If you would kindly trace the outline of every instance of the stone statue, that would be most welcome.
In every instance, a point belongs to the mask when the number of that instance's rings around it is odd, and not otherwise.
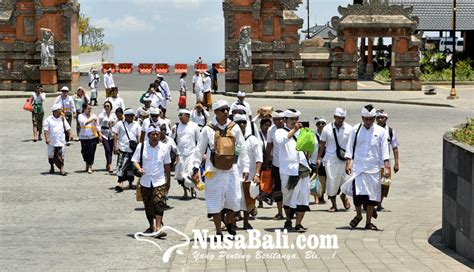
[[[246,68],[250,68],[252,65],[252,60],[251,39],[251,27],[249,26],[242,26],[240,30],[239,48],[240,50],[240,66]]]
[[[51,67],[55,65],[54,60],[55,55],[54,48],[54,37],[52,32],[51,29],[43,28],[41,28],[41,66],[44,67]]]

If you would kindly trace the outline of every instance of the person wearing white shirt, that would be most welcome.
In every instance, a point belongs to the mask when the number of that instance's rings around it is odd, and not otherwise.
[[[281,186],[281,182],[279,168],[280,155],[279,154],[279,146],[275,138],[277,129],[283,128],[285,125],[284,115],[282,110],[275,110],[272,115],[273,126],[269,130],[267,137],[267,146],[266,150],[267,156],[271,157],[272,176],[274,184],[272,195],[273,199],[277,204],[278,213],[272,218],[278,220],[283,219],[283,208]]]
[[[279,146],[279,168],[283,198],[283,203],[286,216],[286,221],[283,227],[288,230],[292,230],[292,217],[296,212],[296,221],[294,229],[299,232],[303,232],[307,229],[301,224],[306,211],[310,211],[309,206],[310,184],[310,173],[311,169],[309,163],[308,155],[301,151],[296,151],[296,140],[299,134],[299,129],[303,126],[298,121],[301,114],[298,110],[288,109],[284,113],[286,123],[284,128],[281,128],[276,131],[275,139]]]
[[[195,74],[192,79],[193,88],[193,92],[196,96],[196,103],[201,102],[203,102],[204,97],[203,96],[203,80],[199,70],[195,70]]]
[[[106,72],[106,74],[104,74],[104,85],[106,92],[106,98],[112,96],[112,88],[115,88],[116,86],[113,79],[112,70],[111,68],[108,68]]]
[[[266,152],[268,146],[267,141],[269,134],[270,128],[272,125],[272,119],[265,118],[260,120],[260,128],[258,131],[257,136],[260,147],[262,151],[263,161],[262,168],[261,166],[262,171],[271,171],[271,158],[270,154]],[[265,201],[270,207],[273,203],[271,192],[265,191],[262,189],[267,187],[266,186],[265,182],[269,182],[266,180],[262,180],[261,185],[262,191],[259,197],[259,203],[258,208],[263,208],[263,201]],[[273,182],[274,181],[270,180],[271,184],[271,187],[273,187]]]
[[[166,188],[170,178],[170,165],[171,161],[169,152],[164,143],[160,141],[160,132],[158,128],[150,127],[147,131],[149,141],[138,144],[137,148],[133,155],[132,160],[134,168],[141,174],[140,183],[141,196],[145,207],[145,213],[150,226],[144,233],[154,233],[159,231],[161,227],[166,203]],[[166,232],[160,232],[156,238],[162,238],[166,236]]]
[[[43,103],[46,99],[45,93],[43,91],[43,87],[41,84],[37,84],[35,92],[33,92],[31,98],[31,102],[33,106],[32,116],[34,143],[38,140],[42,141],[42,127],[43,123],[44,113]]]
[[[179,112],[179,118],[180,122],[178,122],[173,130],[175,131],[174,136],[175,142],[177,146],[179,157],[176,167],[175,172],[175,178],[178,182],[183,188],[184,193],[181,199],[183,200],[188,199],[188,190],[184,185],[184,181],[186,177],[185,170],[185,163],[193,154],[195,150],[199,137],[200,133],[200,129],[198,125],[190,120],[190,116],[191,112],[186,109],[180,109]],[[196,197],[196,193],[194,189],[195,188],[191,188],[191,195],[194,199]]]
[[[98,123],[100,127],[100,130],[102,138],[102,142],[106,159],[106,170],[111,174],[113,173],[112,164],[112,158],[114,142],[114,133],[112,129],[118,120],[116,116],[112,111],[112,104],[109,100],[104,103],[104,111],[99,114],[98,119]]]
[[[144,95],[143,102],[145,102],[148,100],[151,102],[150,107],[155,108],[160,108],[160,107],[165,99],[161,93],[155,89],[159,86],[156,84],[151,84],[149,88],[147,93]]]
[[[186,81],[185,79],[187,75],[188,74],[184,72],[184,73],[181,74],[179,83],[180,87],[180,96],[186,96],[187,90]]]
[[[158,82],[157,83],[157,92],[161,93],[162,97],[163,97],[161,100],[160,108],[163,114],[166,116],[167,104],[168,101],[172,102],[171,101],[171,94],[170,89],[168,84],[164,79],[163,75],[158,74],[157,77]]]
[[[144,120],[141,126],[141,130],[140,139],[141,142],[146,141],[148,140],[146,132],[148,128],[152,125],[158,128],[164,123],[167,127],[167,135],[171,134],[171,128],[169,128],[167,123],[162,119],[160,117],[160,113],[161,111],[157,108],[152,108],[150,112],[150,117]]]
[[[64,117],[60,115],[62,107],[58,104],[53,104],[52,109],[52,115],[46,118],[43,123],[44,134],[45,138],[45,142],[47,145],[48,160],[50,165],[50,172],[52,175],[55,171],[54,166],[55,164],[60,170],[61,175],[65,176],[66,174],[64,167],[64,161],[66,138],[72,138],[70,125],[66,122]]]
[[[218,100],[212,106],[215,116],[212,120],[210,125],[206,126],[202,129],[194,156],[193,180],[198,180],[199,170],[203,156],[207,152],[210,156],[206,159],[205,170],[206,184],[205,195],[208,214],[212,216],[216,229],[216,234],[222,238],[221,217],[221,213],[223,209],[227,209],[226,220],[227,231],[232,235],[236,235],[235,226],[235,212],[240,211],[240,202],[242,197],[241,188],[241,179],[248,180],[249,162],[244,137],[239,127],[228,119],[229,113],[229,107],[227,101],[223,100]],[[215,153],[216,148],[215,143],[215,133],[220,130],[226,132],[226,135],[232,135],[235,140],[235,163],[232,164],[230,169],[225,170],[217,168],[215,164]],[[240,174],[236,163],[239,156],[243,162],[243,173]],[[223,168],[220,164],[218,167]]]
[[[207,110],[210,110],[212,103],[211,87],[212,81],[210,77],[210,73],[206,71],[202,74],[204,74],[203,81],[203,103]]]
[[[341,108],[336,108],[334,116],[334,121],[324,127],[322,131],[319,146],[317,162],[317,167],[321,166],[321,160],[325,168],[326,174],[326,188],[329,200],[330,199],[333,206],[327,211],[332,212],[337,212],[336,196],[340,193],[340,188],[344,183],[347,177],[344,170],[345,168],[345,163],[344,152],[346,152],[345,147],[352,129],[350,125],[345,122],[347,111]],[[344,207],[347,211],[350,208],[350,204],[345,194],[343,192],[340,197]],[[323,158],[323,153],[325,154]]]
[[[119,108],[125,110],[125,105],[124,100],[120,97],[118,95],[118,89],[117,87],[113,87],[112,89],[112,93],[110,97],[107,97],[105,101],[110,101],[112,104],[112,111],[114,112]]]
[[[321,140],[321,134],[323,129],[326,125],[326,120],[322,118],[316,117],[315,116],[316,125],[316,129],[314,130],[315,136],[316,147],[317,147],[312,155],[310,160],[312,164],[317,165],[317,160],[319,149],[319,144]],[[313,195],[315,199],[315,203],[318,204],[325,204],[324,195],[326,191],[326,172],[325,168],[323,164],[320,164],[317,168],[317,172],[318,178],[321,184],[321,196],[318,198],[315,193]],[[325,154],[323,152],[322,156],[323,158]]]
[[[254,135],[250,134],[251,135],[246,136],[245,143],[245,148],[247,151],[249,163],[249,178],[246,180],[242,180],[241,188],[242,192],[241,204],[240,205],[240,210],[244,212],[243,225],[243,229],[246,230],[253,229],[249,222],[249,216],[251,213],[256,214],[255,199],[250,198],[250,186],[251,182],[258,184],[260,184],[260,176],[261,168],[263,161],[263,150],[262,146],[259,141]],[[239,127],[244,135],[247,125],[247,117],[241,114],[234,116],[234,121]],[[244,169],[246,165],[241,156],[238,163],[239,169],[239,173],[243,173]]]
[[[241,105],[245,106],[247,115],[248,115],[249,120],[252,119],[252,113],[250,105],[248,102],[244,101],[246,96],[245,92],[238,91],[237,96],[238,100],[232,103],[231,106],[231,112],[233,112],[235,108],[239,105]]]
[[[72,125],[72,121],[76,116],[76,108],[74,100],[69,94],[69,89],[67,86],[63,86],[61,89],[62,94],[55,98],[54,104],[57,104],[61,106],[62,112],[64,115],[66,120],[71,127]],[[69,139],[66,139],[66,142],[69,142]]]
[[[114,130],[115,131],[114,144],[114,153],[119,155],[117,163],[117,176],[119,185],[114,188],[119,192],[123,192],[123,182],[128,180],[130,189],[137,188],[133,185],[134,177],[132,170],[132,165],[131,158],[136,147],[136,144],[140,143],[140,127],[138,123],[134,121],[135,113],[133,109],[126,109],[124,112],[125,120],[116,122]]]
[[[200,102],[196,103],[195,107],[191,113],[191,121],[195,122],[201,129],[205,126],[206,126],[208,121],[210,117],[210,115],[208,112]]]
[[[93,173],[92,167],[94,163],[95,156],[97,144],[97,141],[102,141],[102,138],[100,134],[100,128],[97,116],[91,113],[92,107],[88,104],[83,104],[83,113],[78,116],[78,122],[80,126],[80,130],[79,137],[81,144],[81,152],[83,159],[86,164],[86,170],[89,175]]]
[[[389,149],[388,134],[385,129],[375,124],[376,109],[371,105],[367,105],[362,108],[362,123],[353,128],[346,146],[345,158],[347,159],[345,169],[347,175],[350,175],[350,179],[342,186],[341,190],[348,195],[353,197],[353,202],[356,209],[356,216],[351,220],[350,225],[354,229],[362,219],[362,205],[366,207],[366,222],[365,229],[372,230],[379,230],[371,221],[372,217],[377,219],[377,212],[373,210],[381,199],[381,180],[380,169],[384,167],[384,177],[389,177],[391,173],[389,158],[390,158]]]
[[[96,106],[98,102],[97,100],[98,98],[98,88],[100,80],[100,78],[98,74],[97,69],[93,68],[92,67],[89,73],[89,86],[91,90],[91,105],[92,105]]]
[[[388,113],[382,109],[376,110],[376,120],[377,124],[385,129],[388,134],[389,150],[390,151],[390,148],[393,152],[394,162],[393,170],[396,174],[399,170],[399,150],[398,148],[400,145],[397,135],[394,129],[393,129],[387,125]],[[388,196],[389,189],[389,185],[382,185],[382,196],[381,200],[377,206],[377,211],[382,211],[383,209],[382,204],[383,198]]]

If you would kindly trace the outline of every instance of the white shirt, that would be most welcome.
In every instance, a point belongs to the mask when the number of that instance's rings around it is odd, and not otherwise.
[[[180,84],[180,91],[182,92],[186,92],[187,90],[186,82],[184,78],[181,78],[179,82]]]
[[[246,109],[246,113],[249,118],[253,115],[252,114],[251,108],[249,103],[245,101],[241,102],[240,101],[236,101],[232,103],[230,108],[230,112],[231,114],[238,104],[242,104],[244,105]]]
[[[210,117],[210,115],[204,108],[203,111],[200,113],[198,113],[197,110],[194,109],[191,113],[190,120],[199,125],[197,126],[203,127],[205,126]]]
[[[157,145],[153,147],[149,144],[148,140],[143,147],[143,157],[141,166],[145,172],[140,181],[140,185],[147,188],[156,187],[166,184],[166,179],[164,167],[165,164],[170,164],[171,162],[170,155],[167,148],[165,143],[159,141]],[[133,162],[140,163],[141,151],[141,147],[143,143],[140,143],[134,153],[132,159]]]
[[[398,148],[400,145],[397,135],[394,129],[392,127],[392,139],[390,139],[389,128],[388,124],[387,126],[386,124],[385,127],[383,127],[386,131],[388,137],[389,145],[391,148],[392,149]]]
[[[97,116],[94,114],[89,115],[91,116],[86,116],[84,112],[78,116],[78,121],[81,128],[80,130],[79,137],[81,139],[91,139],[96,138],[94,134],[93,127],[94,125],[97,132],[100,130],[100,125],[99,127],[97,120]],[[86,123],[87,119],[92,118],[90,117],[95,117],[97,121],[93,121],[87,124]]]
[[[249,163],[249,180],[252,180],[256,173],[256,163],[258,162],[263,163],[263,154],[262,147],[259,142],[259,141],[255,136],[251,135],[246,139],[245,143],[247,151]],[[244,168],[244,164],[242,160],[242,157],[239,157],[239,173],[243,173],[244,171],[243,166]]]
[[[128,123],[124,120],[125,121],[118,121],[115,125],[114,130],[118,138],[118,140],[119,150],[123,152],[132,152],[132,151],[129,147],[129,141],[134,140],[135,141],[139,140],[140,132],[140,127],[138,123],[134,121],[132,123]],[[124,125],[127,127],[128,136],[130,137],[130,140],[129,139],[125,130]]]
[[[190,121],[185,125],[179,122],[176,128],[176,138],[175,136],[178,151],[181,156],[187,156],[192,155],[195,150],[200,134],[200,130],[199,126],[195,123]]]
[[[203,79],[203,92],[206,93],[211,91],[211,85],[212,81],[210,77],[211,76],[205,76]]]
[[[165,99],[160,92],[156,92],[154,93],[149,93],[144,97],[147,97],[151,99],[151,108],[159,108],[160,105],[162,105],[162,101],[165,100]]]
[[[33,99],[32,103],[35,104],[41,104],[45,101],[46,97],[45,93],[40,93],[39,95],[35,92],[33,92],[32,95]]]
[[[112,129],[117,121],[117,117],[116,117],[115,113],[111,112],[109,116],[107,115],[105,111],[101,113],[100,113],[98,117],[98,122],[102,136],[102,138],[107,139],[112,139],[113,137],[113,133]]]
[[[122,108],[122,110],[126,110],[124,100],[120,97],[112,98],[114,97],[109,97],[103,102],[108,101],[110,101],[112,104],[112,112],[115,112],[117,108]]]
[[[97,73],[93,73],[89,72],[89,82],[91,82],[90,88],[92,89],[96,89],[98,88],[98,84],[100,80],[100,78],[98,74]],[[113,82],[113,79],[112,80]]]
[[[204,126],[201,132],[196,150],[194,154],[194,167],[199,168],[202,158],[207,149],[207,154],[211,154],[211,150],[208,148],[214,149],[214,142],[215,130],[208,126]],[[239,151],[239,161],[241,159],[243,172],[248,172],[249,168],[249,160],[245,143],[245,139],[242,132],[237,124],[231,130],[234,135],[236,139],[236,147]],[[232,170],[221,170],[216,168],[215,169],[210,160],[210,156],[207,156],[206,164],[206,168],[210,171],[221,172],[227,172]],[[213,125],[217,125],[221,129],[226,129],[231,122],[229,119],[226,124],[227,125],[221,126],[214,117],[211,122]]]
[[[194,89],[196,93],[201,92],[203,89],[203,81],[201,76],[199,75],[194,75],[192,79],[192,83],[194,84]]]
[[[390,158],[389,151],[388,134],[385,129],[375,124],[371,128],[367,129],[362,125],[358,133],[353,164],[353,173],[360,173],[364,172],[368,173],[377,173],[385,165],[382,163]],[[356,125],[353,129],[347,142],[345,158],[352,159],[353,151],[353,145],[356,132],[360,125]]]
[[[43,123],[43,126],[45,133],[47,130],[50,142],[49,146],[50,145],[56,147],[63,147],[66,142],[65,133],[65,129],[66,131],[71,129],[70,125],[65,120],[62,116],[56,118],[52,115],[45,119]]]
[[[283,128],[276,130],[275,137],[278,145],[280,158],[279,165],[279,169],[280,173],[285,175],[292,176],[297,176],[299,173],[299,164],[303,165],[309,169],[310,167],[306,158],[304,152],[296,150],[296,142],[293,138],[288,138],[288,131]],[[295,132],[295,137],[298,137],[299,131]]]
[[[334,122],[331,122],[324,127],[321,134],[320,140],[326,142],[325,155],[323,159],[324,162],[332,161],[336,161],[342,162],[338,158],[336,154],[336,144],[333,131],[333,127],[337,128],[336,129],[336,133],[340,147],[344,149],[347,143],[350,134],[352,130],[351,126],[345,122],[343,124],[339,129],[334,126]]]
[[[145,133],[145,136],[144,141],[148,141],[148,136],[146,133],[147,130],[151,124],[158,128],[163,124],[167,125],[167,133],[168,135],[171,131],[172,130],[168,128],[168,124],[166,123],[164,119],[158,118],[158,120],[157,122],[153,122],[153,120],[149,117],[143,121],[141,128],[141,131]]]
[[[167,101],[170,97],[171,99],[171,95],[168,83],[167,82],[163,80],[162,82],[161,80],[159,87],[158,85],[157,91],[160,92],[163,98],[160,102],[161,102],[161,106],[165,109],[167,108]]]
[[[114,81],[112,73],[108,74],[110,73],[105,73],[104,76],[104,85],[106,89],[109,89],[113,87],[116,87]]]
[[[76,109],[74,99],[70,96],[68,95],[66,99],[64,99],[63,100],[62,95],[60,95],[55,99],[54,104],[58,104],[62,106],[63,112],[67,112],[76,113]]]
[[[267,133],[267,144],[271,143],[273,144],[272,153],[272,165],[276,167],[279,167],[279,147],[275,137],[276,137],[276,133],[277,127],[274,125],[272,125]]]

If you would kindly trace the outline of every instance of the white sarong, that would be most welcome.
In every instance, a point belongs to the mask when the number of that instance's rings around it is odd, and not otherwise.
[[[347,176],[345,172],[345,165],[346,165],[344,161],[328,161],[323,165],[325,165],[326,175],[326,186],[327,196],[332,197],[336,196],[340,188],[345,182],[347,178]]]
[[[288,175],[280,174],[281,182],[281,186],[283,197],[283,205],[291,208],[295,209],[299,206],[309,206],[310,188],[310,183],[309,176],[301,179],[300,178],[297,184],[292,190],[288,190],[287,188],[289,176]]]
[[[241,182],[236,165],[234,165],[232,169],[225,171],[218,170],[214,172],[211,172],[206,175],[205,192],[206,203],[209,214],[213,214],[220,213],[224,208],[232,210],[236,212],[240,211],[240,204],[242,196]]]
[[[353,173],[345,183],[341,187],[342,192],[349,196],[353,196],[353,182],[355,179],[355,191],[356,195],[369,195],[369,200],[377,202],[381,202],[381,182],[380,173],[377,168],[377,172],[369,172]]]

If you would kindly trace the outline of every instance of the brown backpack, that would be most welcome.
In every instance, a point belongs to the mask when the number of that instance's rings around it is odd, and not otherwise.
[[[225,129],[221,130],[218,126],[210,124],[208,125],[215,131],[214,142],[214,150],[211,150],[211,154],[210,159],[215,168],[222,170],[228,170],[232,168],[233,164],[237,162],[237,156],[235,152],[236,143],[236,139],[232,129],[236,124],[232,121]]]

